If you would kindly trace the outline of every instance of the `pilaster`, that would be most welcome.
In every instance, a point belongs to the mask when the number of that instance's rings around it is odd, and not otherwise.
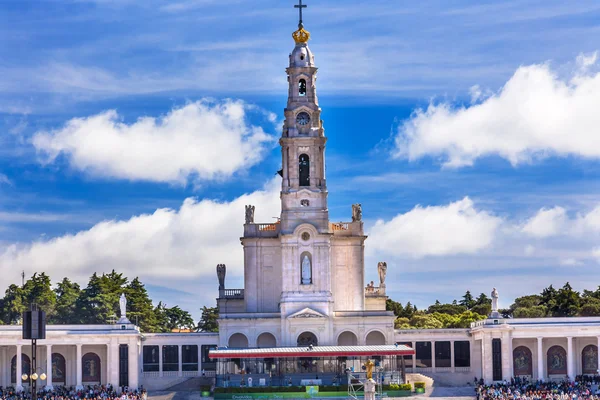
[[[450,348],[451,366],[451,372],[454,373],[455,371],[455,351],[454,347],[455,341],[451,340],[453,341],[450,341]]]
[[[574,381],[575,379],[574,368],[574,360],[573,341],[573,337],[569,336],[567,338],[567,375],[570,381]]]
[[[543,338],[541,337],[537,337],[537,372],[538,376],[537,379],[541,381],[545,381],[544,371],[544,367],[543,346]]]
[[[180,378],[183,374],[182,367],[182,345],[180,344],[178,344],[178,375]]]
[[[78,390],[83,388],[82,381],[82,344],[76,344],[76,387]]]
[[[53,384],[52,363],[52,345],[46,345],[46,377],[47,375],[46,382],[46,390],[52,390],[53,388]]]
[[[128,385],[130,388],[137,389],[139,386],[139,371],[138,364],[139,356],[137,339],[131,340],[128,344],[128,370],[129,380]]]
[[[21,376],[23,374],[22,363],[22,345],[18,344],[17,346],[16,344],[16,377],[16,390],[19,392],[23,390],[23,388]]]

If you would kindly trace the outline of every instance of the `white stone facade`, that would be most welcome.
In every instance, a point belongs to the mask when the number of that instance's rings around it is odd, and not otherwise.
[[[385,295],[383,287],[365,293],[364,278],[364,246],[365,238],[361,217],[353,218],[352,222],[333,223],[329,221],[325,167],[326,138],[316,91],[317,71],[312,53],[305,41],[298,41],[290,56],[287,71],[289,87],[287,107],[284,112],[285,120],[280,141],[282,156],[281,218],[276,224],[261,224],[247,219],[241,241],[244,248],[244,289],[222,289],[218,301],[219,309],[220,345],[233,347],[258,346],[274,342],[279,346],[294,346],[310,334],[319,345],[337,345],[341,338],[354,344],[385,344],[393,342],[393,313],[385,311]]]

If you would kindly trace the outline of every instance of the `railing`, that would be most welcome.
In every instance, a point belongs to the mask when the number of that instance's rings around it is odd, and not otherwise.
[[[164,377],[174,377],[178,376],[179,371],[164,371],[163,374]]]
[[[435,372],[442,373],[447,373],[452,372],[452,368],[450,367],[436,367],[435,370]]]
[[[185,377],[196,377],[200,375],[201,374],[197,371],[182,371],[182,376]]]
[[[345,231],[349,229],[349,224],[351,223],[345,222],[339,222],[337,223],[330,223],[330,229],[333,231]]]
[[[455,372],[470,372],[471,370],[471,368],[469,367],[455,367]]]
[[[157,371],[154,371],[150,372],[143,372],[143,376],[146,378],[158,378],[159,376],[159,372]]]
[[[280,229],[280,223],[268,223],[256,224],[253,223],[244,225],[244,237],[277,237],[279,233]]]
[[[224,299],[244,299],[244,289],[220,289],[219,292],[219,298]]]
[[[277,231],[278,225],[279,224],[273,223],[269,223],[265,224],[258,224],[258,230],[261,231]]]

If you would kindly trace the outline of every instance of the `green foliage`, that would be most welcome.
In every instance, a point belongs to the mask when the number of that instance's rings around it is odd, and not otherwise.
[[[54,291],[56,295],[56,306],[55,308],[56,312],[54,316],[48,318],[48,322],[54,324],[75,324],[80,323],[78,312],[76,306],[77,300],[81,294],[80,286],[77,283],[71,282],[66,276],[62,281],[58,283]]]
[[[200,321],[198,323],[198,331],[203,332],[218,332],[219,329],[217,320],[219,315],[218,316],[218,311],[217,307],[208,307],[204,306],[202,309],[202,313]]]
[[[415,389],[422,388],[420,389],[425,389],[426,385],[426,383],[424,382],[414,382],[414,387]]]
[[[460,300],[459,304],[464,307],[468,310],[472,309],[476,304],[476,302],[471,293],[467,290],[461,301]]]
[[[460,314],[455,315],[436,312],[431,314],[418,313],[413,316],[410,320],[406,318],[399,318],[395,320],[395,329],[428,329],[451,328],[468,328],[472,322],[476,322],[485,318],[485,316],[469,311],[464,311]]]
[[[143,283],[136,277],[128,284],[128,278],[113,270],[112,273],[99,275],[95,273],[91,276],[86,287],[82,290],[79,285],[64,277],[53,290],[50,278],[44,273],[33,275],[22,287],[14,284],[7,288],[4,298],[0,298],[0,324],[19,324],[22,312],[28,310],[33,303],[46,312],[48,323],[55,324],[106,324],[119,318],[119,298],[123,292],[127,298],[127,315],[130,320],[138,325],[143,332],[169,332],[174,329],[195,328],[194,320],[189,313],[176,306],[169,308],[161,303],[154,308]]]
[[[436,304],[430,306],[427,311],[429,313],[441,313],[453,315],[460,314],[468,310],[465,306],[456,304],[442,304],[437,301],[436,300]]]

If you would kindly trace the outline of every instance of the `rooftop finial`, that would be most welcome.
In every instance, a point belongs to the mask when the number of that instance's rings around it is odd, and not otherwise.
[[[302,2],[302,0],[298,0],[299,2],[299,4],[298,5],[294,5],[294,8],[298,8],[299,10],[299,21],[298,28],[301,29],[303,28],[303,24],[302,11],[303,8],[307,8],[307,5],[303,5]]]
[[[306,43],[310,38],[310,33],[304,29],[303,22],[302,13],[302,9],[308,6],[302,3],[303,0],[298,0],[299,4],[293,6],[299,9],[299,19],[298,30],[293,33],[293,38],[297,44]]]

